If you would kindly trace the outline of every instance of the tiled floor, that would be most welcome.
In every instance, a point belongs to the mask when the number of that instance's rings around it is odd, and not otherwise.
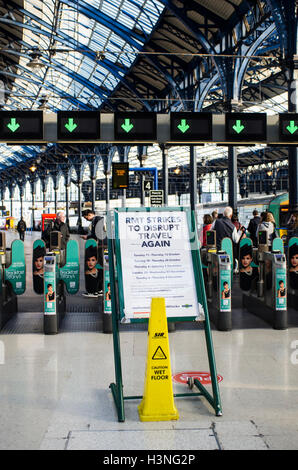
[[[218,372],[223,378],[219,385],[224,416],[217,417],[205,399],[200,397],[176,398],[175,403],[179,412],[179,420],[167,422],[140,422],[138,414],[138,400],[125,401],[125,423],[118,422],[109,384],[114,381],[114,363],[112,335],[102,333],[102,322],[95,314],[96,300],[75,296],[68,305],[87,303],[90,313],[70,313],[58,335],[44,336],[39,325],[41,320],[41,299],[33,295],[30,281],[31,267],[27,271],[28,287],[23,299],[19,298],[19,313],[14,325],[20,327],[13,333],[9,329],[1,331],[0,338],[4,347],[5,357],[0,366],[0,449],[143,449],[147,450],[259,449],[298,449],[298,366],[295,362],[295,340],[298,345],[298,322],[285,331],[274,330],[263,322],[237,308],[237,328],[229,332],[212,331]],[[147,343],[147,334],[144,325],[133,329],[128,326],[121,327],[120,340],[125,395],[139,395],[143,393]],[[181,324],[170,335],[172,374],[185,371],[209,371],[203,330],[195,325]],[[24,241],[30,267],[33,236]],[[174,384],[174,392],[188,392],[186,385]],[[241,315],[246,327],[241,328]]]

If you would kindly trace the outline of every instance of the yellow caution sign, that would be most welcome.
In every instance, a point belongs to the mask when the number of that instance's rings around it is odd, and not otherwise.
[[[165,298],[153,298],[151,304],[151,314],[149,319],[148,332],[148,341],[147,360],[144,392],[143,399],[138,408],[141,421],[161,421],[176,420],[180,417],[174,403],[169,344],[165,302]]]

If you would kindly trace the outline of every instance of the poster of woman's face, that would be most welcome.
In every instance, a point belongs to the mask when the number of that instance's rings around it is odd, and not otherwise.
[[[44,275],[44,264],[45,248],[42,246],[37,246],[33,251],[33,288],[36,293],[41,294],[43,293],[44,289],[43,281]]]
[[[251,289],[253,280],[258,277],[258,270],[256,267],[252,267],[251,264],[253,260],[253,250],[252,245],[248,244],[244,244],[240,249],[240,288],[246,291]]]
[[[289,249],[289,255],[288,259],[289,273],[290,287],[293,289],[298,290],[298,244],[294,243]]]
[[[98,263],[98,256],[97,247],[91,245],[86,249],[85,254],[85,285],[87,293],[95,293],[99,291],[99,278],[97,265]]]

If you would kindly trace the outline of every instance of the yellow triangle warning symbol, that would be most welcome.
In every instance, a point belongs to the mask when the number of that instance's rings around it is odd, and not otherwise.
[[[152,357],[153,360],[156,360],[167,359],[167,358],[164,352],[160,346],[159,345]]]

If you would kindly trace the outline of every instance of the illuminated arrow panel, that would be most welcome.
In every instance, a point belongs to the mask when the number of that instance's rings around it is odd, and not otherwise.
[[[225,125],[226,142],[249,142],[253,143],[258,142],[262,142],[266,141],[267,137],[267,119],[265,113],[227,113],[225,117],[226,118]]]
[[[123,141],[127,142],[136,141],[142,142],[143,141],[152,141],[156,140],[156,114],[149,112],[120,112],[114,114],[114,137],[116,141]]]
[[[58,111],[57,122],[57,136],[58,140],[66,140],[71,141],[80,140],[84,141],[85,140],[91,141],[100,139],[100,113],[96,111]]]
[[[279,139],[284,142],[297,142],[298,144],[298,114],[292,113],[282,113],[284,114],[279,114]]]
[[[43,111],[0,111],[0,140],[10,141],[27,140],[43,140]]]
[[[203,113],[181,112],[172,112],[171,115],[171,141],[176,142],[212,141],[212,113]]]

